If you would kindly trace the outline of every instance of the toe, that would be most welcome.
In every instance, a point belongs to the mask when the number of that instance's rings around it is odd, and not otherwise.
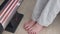
[[[28,32],[28,34],[32,34],[32,32]]]
[[[35,31],[32,30],[32,33],[35,34]]]
[[[26,23],[25,28],[28,28],[29,24],[27,24]]]
[[[29,29],[28,30],[28,31],[32,31],[32,28],[31,28]]]
[[[30,25],[25,25],[24,29],[27,30],[27,29],[29,26]]]
[[[34,32],[31,33],[34,34]]]
[[[32,30],[31,33],[32,34],[33,34]]]
[[[35,34],[36,34],[36,32],[32,33]]]
[[[27,30],[31,29],[31,26],[29,26],[25,29]]]
[[[24,27],[25,29],[28,25],[26,22],[24,25]]]
[[[31,34],[36,34],[36,32],[34,31],[30,31],[33,33]]]
[[[28,26],[24,29],[28,30],[28,27],[30,26]]]

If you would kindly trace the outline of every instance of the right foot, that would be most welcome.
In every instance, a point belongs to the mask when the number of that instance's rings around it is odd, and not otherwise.
[[[28,32],[28,34],[37,34],[42,30],[43,30],[44,27],[42,26],[38,23],[37,22],[34,26],[29,29],[30,30],[26,32]]]
[[[36,22],[32,20],[29,21],[24,24],[24,28],[25,30],[29,30]]]

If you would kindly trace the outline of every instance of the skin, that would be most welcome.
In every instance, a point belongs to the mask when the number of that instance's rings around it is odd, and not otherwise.
[[[28,33],[29,34],[38,34],[43,28],[43,26],[42,26],[38,23],[36,21],[30,20],[24,24],[24,28]]]
[[[32,20],[30,20],[24,24],[24,28],[25,30],[29,30],[36,22]]]

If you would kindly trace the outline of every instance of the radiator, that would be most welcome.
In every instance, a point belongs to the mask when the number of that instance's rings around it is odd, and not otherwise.
[[[4,2],[1,4],[0,5],[0,31],[5,29],[11,19],[16,12],[18,8],[21,4],[22,0],[3,0],[5,1],[1,0],[2,1]]]

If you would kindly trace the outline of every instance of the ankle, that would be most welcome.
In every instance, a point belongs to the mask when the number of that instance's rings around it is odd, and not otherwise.
[[[34,23],[37,22],[31,19],[29,21]]]

